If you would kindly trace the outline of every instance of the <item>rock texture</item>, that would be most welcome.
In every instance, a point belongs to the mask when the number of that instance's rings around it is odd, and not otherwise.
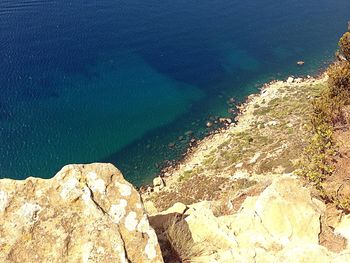
[[[65,167],[53,178],[49,180],[30,178],[24,181],[18,181],[6,179],[0,180],[0,262],[115,262],[163,262],[156,234],[150,225],[138,192],[127,182],[116,168],[109,164],[92,164],[90,165],[70,165]]]
[[[186,210],[169,209],[169,217],[175,211],[182,213],[180,222],[186,223],[186,228],[192,237],[192,243],[203,248],[202,254],[193,258],[193,262],[207,262],[216,263],[242,262],[246,263],[255,262],[289,262],[294,263],[307,262],[350,262],[350,252],[348,248],[335,253],[320,245],[319,236],[321,232],[321,217],[324,213],[326,208],[322,202],[311,197],[310,191],[301,184],[299,179],[290,175],[276,175],[274,180],[263,192],[256,196],[248,196],[242,204],[239,210],[230,214],[218,214],[215,202],[205,201],[188,206]],[[339,234],[349,239],[350,226],[348,217],[344,217],[336,229]],[[166,211],[149,218],[152,225],[155,218],[166,215]],[[155,224],[156,231],[159,232],[160,226]]]

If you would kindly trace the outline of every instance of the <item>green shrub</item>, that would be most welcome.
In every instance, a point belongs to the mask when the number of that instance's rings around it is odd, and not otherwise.
[[[340,61],[335,63],[328,68],[327,73],[329,77],[329,84],[332,93],[329,95],[335,96],[340,92],[345,91],[350,92],[350,63],[347,61]]]
[[[341,38],[339,42],[339,46],[341,51],[346,59],[349,61],[350,61],[350,32],[346,32]]]
[[[301,169],[297,172],[301,175],[304,176],[314,183],[321,193],[325,193],[322,184],[325,179],[333,174],[334,170],[333,160],[337,152],[335,144],[333,140],[333,132],[337,125],[341,125],[349,123],[345,116],[343,110],[345,106],[350,104],[350,32],[344,34],[339,43],[340,49],[344,56],[348,60],[336,62],[328,68],[327,73],[329,77],[328,87],[324,90],[320,96],[313,101],[313,114],[311,119],[312,135],[310,142],[304,151],[304,157],[301,163]]]
[[[317,188],[321,189],[321,183],[325,180],[327,176],[331,176],[334,171],[334,167],[332,164],[332,160],[336,152],[332,138],[333,133],[333,129],[331,125],[325,124],[321,124],[316,128],[309,144],[306,148],[304,152],[304,159],[302,164],[302,168],[299,172],[299,174],[307,178],[316,185]]]
[[[349,94],[346,90],[342,89],[335,88],[335,87],[331,88],[329,84],[329,87],[324,90],[319,98],[316,99],[312,102],[313,106],[313,115],[311,119],[311,123],[314,130],[321,125],[325,123],[332,126],[340,125],[346,123],[346,121],[343,110],[344,106],[349,104]]]

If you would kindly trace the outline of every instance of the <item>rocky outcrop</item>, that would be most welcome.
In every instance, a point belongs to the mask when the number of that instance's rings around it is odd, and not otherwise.
[[[176,212],[179,219],[176,224],[190,232],[192,245],[185,245],[189,247],[202,246],[201,255],[192,258],[193,262],[221,262],[246,262],[296,262],[350,262],[350,249],[345,249],[336,253],[321,245],[319,238],[321,234],[321,218],[326,208],[322,202],[311,197],[310,191],[301,184],[300,180],[292,175],[276,175],[271,184],[259,195],[246,197],[239,210],[235,212],[224,214],[219,211],[216,203],[206,201],[190,205],[185,209],[177,203],[175,208],[171,208],[166,211],[151,216],[150,221],[154,226],[159,236],[161,231],[170,219],[165,220],[167,214],[170,218]],[[344,217],[336,229],[338,233],[346,238],[350,238],[350,225],[348,217]],[[160,220],[154,220],[163,218],[163,226],[159,225]]]
[[[92,164],[90,165],[70,165],[63,168],[54,178],[47,180],[32,178],[22,181],[18,181],[6,179],[0,180],[0,262],[120,262],[163,262],[156,234],[150,225],[138,192],[127,182],[116,168],[109,164]]]
[[[146,214],[145,209],[139,194],[122,176],[116,168],[109,164],[92,164],[90,165],[70,165],[65,167],[53,178],[48,180],[32,178],[22,181],[18,181],[6,179],[0,180],[0,262],[146,262],[195,262],[200,263],[263,262],[289,262],[294,263],[305,262],[350,262],[350,249],[349,245],[350,235],[350,216],[341,216],[337,222],[332,222],[333,235],[345,241],[344,246],[335,250],[325,246],[321,240],[326,208],[324,203],[312,197],[309,189],[303,186],[300,179],[291,174],[277,175],[273,173],[258,183],[265,186],[252,195],[244,194],[236,198],[226,197],[230,200],[207,201],[186,205],[178,202],[165,211],[158,212],[151,201],[146,202],[150,215]]]

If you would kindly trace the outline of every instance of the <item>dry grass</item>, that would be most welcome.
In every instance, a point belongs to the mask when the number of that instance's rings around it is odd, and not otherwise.
[[[235,165],[243,161],[245,169],[255,172],[289,172],[296,169],[297,160],[300,156],[302,150],[306,143],[309,131],[305,126],[309,121],[312,115],[312,109],[311,98],[318,96],[327,84],[325,83],[315,85],[311,84],[287,86],[278,90],[279,95],[269,101],[267,100],[264,104],[254,105],[254,121],[251,128],[244,131],[231,133],[229,138],[213,151],[202,164],[203,171],[207,174],[221,174],[226,171],[232,174],[235,170]],[[260,152],[261,156],[253,163],[249,163],[255,154]]]
[[[238,124],[222,132],[215,137],[209,138],[204,142],[179,166],[169,171],[170,186],[164,191],[143,197],[153,202],[158,209],[162,210],[167,208],[177,201],[182,202],[188,205],[204,200],[219,200],[228,191],[232,192],[232,188],[236,187],[236,183],[228,179],[238,171],[243,170],[254,174],[276,173],[289,173],[298,168],[298,161],[311,136],[311,131],[307,126],[313,116],[312,99],[320,95],[327,85],[326,77],[318,79],[308,79],[293,83],[279,82],[270,86],[264,96],[258,96],[249,102],[246,109],[240,117]]]
[[[180,221],[177,217],[173,217],[170,222],[166,231],[166,236],[170,246],[173,257],[181,262],[186,263],[194,262],[194,258],[199,257],[204,255],[206,248],[203,244],[196,243],[193,241],[191,233],[185,221],[181,217]]]
[[[310,122],[313,135],[308,145],[305,149],[304,158],[301,168],[298,173],[306,177],[318,190],[320,194],[326,201],[334,203],[340,208],[346,210],[350,210],[350,201],[347,197],[349,193],[347,181],[348,170],[343,174],[344,167],[348,167],[349,163],[347,159],[342,157],[347,155],[349,151],[342,149],[334,135],[338,129],[338,139],[345,135],[347,137],[347,132],[350,127],[350,120],[348,110],[350,103],[350,62],[346,60],[336,62],[328,68],[327,72],[329,77],[327,88],[322,92],[321,96],[313,101],[313,114]],[[346,58],[350,58],[350,33],[346,33],[339,42],[341,51]],[[346,188],[344,196],[338,194],[345,184]]]

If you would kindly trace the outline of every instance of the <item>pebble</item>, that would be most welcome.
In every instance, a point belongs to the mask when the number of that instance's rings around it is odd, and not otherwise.
[[[213,123],[210,121],[209,120],[206,124],[207,127],[209,128],[213,126]]]
[[[224,123],[232,124],[230,123],[232,123],[232,119],[228,118],[219,118],[219,122]]]
[[[237,164],[236,163],[235,168],[242,168],[243,164],[242,162]]]
[[[193,135],[193,131],[191,130],[190,130],[186,132],[185,133],[186,136],[190,136]]]
[[[289,84],[293,83],[294,79],[293,77],[289,77],[287,80],[288,85]]]
[[[234,114],[235,113],[235,109],[231,108],[229,108],[228,111],[228,113]]]

